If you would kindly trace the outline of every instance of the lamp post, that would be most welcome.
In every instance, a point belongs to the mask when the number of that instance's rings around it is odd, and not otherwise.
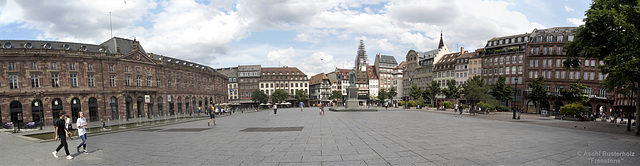
[[[517,97],[517,90],[518,80],[519,80],[516,76],[515,81],[515,87],[516,87],[514,91],[514,102],[516,101]],[[513,108],[513,102],[510,104],[512,105],[513,115],[512,119],[516,119],[516,110],[517,109]]]

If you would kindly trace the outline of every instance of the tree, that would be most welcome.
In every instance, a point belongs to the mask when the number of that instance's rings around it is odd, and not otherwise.
[[[493,90],[489,93],[497,100],[502,104],[503,101],[508,101],[513,99],[513,97],[514,91],[512,87],[506,86],[505,87],[505,82],[506,78],[504,76],[500,76],[497,82],[491,86],[491,90]]]
[[[255,103],[266,103],[268,102],[268,98],[266,94],[262,91],[260,90],[256,90],[251,93],[252,100],[251,98],[251,100]]]
[[[286,100],[289,96],[289,95],[286,91],[279,89],[275,90],[272,94],[272,101],[275,103]]]
[[[418,85],[412,85],[412,87],[411,87],[409,95],[415,100],[420,99],[418,98],[422,96],[422,91],[421,89],[416,86]]]
[[[307,99],[307,95],[304,90],[299,90],[295,91],[294,99],[295,98],[297,102],[305,102]]]
[[[594,59],[601,60],[603,64],[598,66],[602,73],[606,75],[603,85],[611,92],[628,84],[636,96],[640,95],[640,61],[640,19],[640,1],[594,0],[590,8],[586,11],[584,20],[585,24],[576,29],[574,41],[570,41],[564,46],[567,53],[568,59],[563,65],[567,68],[580,68],[580,58]],[[640,96],[636,98],[636,114],[640,115]],[[636,134],[640,134],[640,127],[636,127]],[[636,121],[640,121],[640,116],[636,116]]]
[[[423,98],[428,99],[431,101],[432,106],[436,107],[435,102],[435,97],[440,94],[441,94],[442,90],[441,91],[440,86],[438,82],[432,80],[431,85],[428,85],[423,93]]]
[[[529,88],[530,86],[531,92],[526,97],[533,101],[534,103],[538,109],[538,113],[539,113],[540,107],[541,102],[549,100],[551,96],[547,93],[549,92],[543,84],[543,81],[544,77],[540,77],[529,83]]]
[[[379,99],[385,101],[383,100],[389,99],[389,95],[387,91],[385,89],[381,89],[378,93],[378,96],[377,96]]]
[[[469,102],[471,105],[476,106],[477,101],[484,101],[490,98],[487,94],[489,88],[484,85],[484,83],[483,79],[479,76],[474,76],[465,83],[462,86],[462,93]]]
[[[388,99],[394,99],[392,98],[398,95],[397,91],[395,87],[391,87],[389,92],[388,93]]]
[[[585,95],[587,95],[588,94],[583,91],[588,88],[583,84],[579,82],[582,80],[580,79],[575,83],[570,84],[570,88],[568,89],[564,89],[560,90],[561,95],[567,100],[571,103],[585,104],[586,103],[591,99]]]
[[[447,87],[444,89],[443,90],[443,94],[444,94],[446,99],[455,99],[460,98],[460,88],[456,85],[456,81],[452,79],[446,82]]]
[[[341,91],[332,91],[332,94],[330,95],[328,99],[330,100],[337,101],[342,100],[343,96]]]

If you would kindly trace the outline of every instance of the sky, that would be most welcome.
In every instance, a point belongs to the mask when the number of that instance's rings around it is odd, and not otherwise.
[[[336,68],[353,68],[360,40],[364,42],[371,66],[376,54],[391,55],[399,62],[404,61],[408,50],[427,51],[437,48],[441,33],[445,44],[455,53],[462,47],[471,51],[483,47],[490,38],[531,32],[536,28],[566,27],[583,25],[584,13],[592,2],[587,0],[369,0],[173,0],[0,0],[0,40],[47,40],[99,44],[109,39],[113,36],[138,40],[145,51],[181,59],[217,68],[235,67],[239,65],[261,65],[265,67],[289,66],[297,67],[310,77],[315,74],[332,72]]]

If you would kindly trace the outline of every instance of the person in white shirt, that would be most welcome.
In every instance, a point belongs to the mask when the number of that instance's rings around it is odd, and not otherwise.
[[[79,112],[79,117],[77,120],[76,125],[78,130],[78,134],[81,139],[82,139],[82,143],[80,143],[77,147],[77,151],[79,154],[80,150],[80,147],[83,147],[83,153],[87,154],[88,153],[86,149],[86,127],[88,124],[83,114],[83,112]]]
[[[72,126],[72,122],[70,117],[71,116],[67,115],[65,121],[66,128],[67,128],[69,132],[70,130],[70,132],[67,137],[67,139],[73,139],[71,138],[73,130]]]
[[[277,113],[277,104],[274,104],[273,107],[274,111],[274,115],[278,114]]]

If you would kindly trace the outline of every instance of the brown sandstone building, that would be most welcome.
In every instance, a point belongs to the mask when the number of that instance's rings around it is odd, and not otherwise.
[[[161,116],[180,114],[192,114],[199,107],[203,108],[211,104],[224,103],[228,102],[227,91],[227,77],[206,66],[178,59],[146,52],[138,41],[115,37],[99,45],[80,43],[49,41],[5,40],[0,41],[0,98],[0,124],[12,123],[16,126],[22,126],[29,122],[51,124],[61,111],[71,113],[75,122],[79,112],[84,112],[89,121],[128,120],[135,117],[154,118]]]

